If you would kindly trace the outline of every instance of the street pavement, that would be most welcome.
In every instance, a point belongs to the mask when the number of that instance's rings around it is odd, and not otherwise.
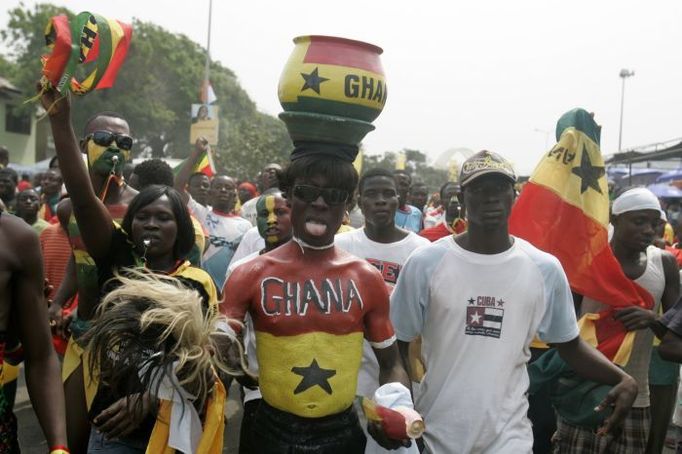
[[[44,454],[49,451],[47,445],[30,403],[24,380],[23,367],[22,368],[17,389],[16,403],[14,408],[18,421],[19,440],[22,454]],[[233,382],[229,392],[229,397],[226,409],[226,418],[227,424],[225,430],[224,454],[238,454],[239,428],[241,423],[242,411],[238,386]]]

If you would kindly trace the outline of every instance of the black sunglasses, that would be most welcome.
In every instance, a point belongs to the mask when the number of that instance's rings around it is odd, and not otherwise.
[[[310,203],[318,199],[321,195],[326,204],[331,205],[337,205],[345,203],[348,199],[349,195],[348,191],[334,188],[321,188],[309,185],[295,185],[293,189],[293,195],[299,199],[307,203]]]
[[[95,144],[107,147],[111,145],[114,140],[119,150],[130,151],[133,145],[133,138],[124,134],[115,134],[109,131],[101,130],[97,130],[85,137],[89,139],[91,138]]]

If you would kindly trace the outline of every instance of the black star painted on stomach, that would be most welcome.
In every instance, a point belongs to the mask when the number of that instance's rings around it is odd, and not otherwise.
[[[599,180],[605,173],[604,167],[592,166],[588,153],[584,146],[583,147],[580,166],[571,168],[572,173],[581,178],[581,194],[585,192],[588,188],[592,188],[602,195],[602,191],[599,185]]]
[[[326,392],[331,395],[332,391],[331,385],[329,384],[328,379],[336,375],[336,370],[324,369],[320,368],[315,358],[313,359],[309,367],[294,367],[290,370],[295,374],[302,376],[303,378],[294,391],[294,395],[300,393],[316,385],[321,387]]]
[[[309,74],[301,73],[301,76],[304,78],[305,82],[301,90],[301,92],[307,89],[311,89],[319,95],[320,93],[320,84],[330,79],[319,76],[317,67]]]

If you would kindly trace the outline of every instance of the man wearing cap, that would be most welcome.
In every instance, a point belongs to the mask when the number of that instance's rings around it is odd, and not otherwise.
[[[460,235],[443,238],[414,252],[403,268],[392,296],[391,313],[401,353],[406,358],[408,343],[420,335],[427,369],[415,407],[424,416],[426,453],[528,453],[532,451],[533,437],[530,423],[527,418],[528,402],[525,394],[529,383],[526,365],[530,357],[529,346],[535,335],[556,347],[563,359],[581,375],[601,383],[616,385],[601,406],[616,405],[606,427],[607,431],[620,422],[633,400],[636,390],[634,380],[611,363],[596,350],[580,340],[570,288],[560,264],[556,258],[537,249],[524,240],[509,235],[507,221],[513,204],[515,175],[510,163],[495,153],[482,151],[465,160],[460,175],[461,201],[467,208],[468,230]]]
[[[653,298],[654,306],[649,310],[635,305],[619,310],[616,316],[628,331],[636,331],[630,359],[623,370],[636,380],[638,385],[637,397],[620,433],[613,437],[597,437],[592,430],[569,424],[560,417],[555,441],[561,453],[576,453],[619,452],[656,452],[647,450],[651,418],[650,407],[649,377],[654,335],[662,336],[665,331],[658,321],[659,307],[666,311],[674,305],[677,300],[680,288],[678,266],[672,255],[652,245],[656,230],[661,222],[661,206],[655,195],[645,188],[636,188],[623,192],[613,203],[611,221],[613,231],[610,246],[625,275],[649,292]],[[599,312],[606,307],[600,302],[578,296],[577,301],[581,315]],[[663,439],[670,417],[670,413],[657,419],[657,425],[663,425]],[[672,392],[667,400],[675,399]]]

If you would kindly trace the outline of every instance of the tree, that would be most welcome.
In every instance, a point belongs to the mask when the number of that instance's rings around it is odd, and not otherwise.
[[[206,52],[202,47],[185,36],[171,33],[152,23],[133,20],[134,33],[128,54],[113,88],[94,92],[82,97],[74,97],[73,121],[77,133],[81,131],[87,121],[94,113],[106,110],[119,112],[129,121],[134,136],[137,140],[136,153],[149,146],[153,156],[186,157],[190,149],[189,130],[191,122],[190,105],[199,102],[199,89],[203,78]],[[255,105],[238,83],[233,72],[213,60],[210,64],[212,86],[218,99],[217,104],[220,108],[220,134],[216,154],[219,170],[240,178],[253,177],[267,161],[284,162],[292,146],[283,124],[277,119],[257,111]],[[22,5],[9,11],[9,23],[0,34],[11,52],[0,59],[0,70],[29,97],[35,90],[35,84],[41,73],[40,56],[48,52],[44,44],[43,31],[50,17],[59,14],[66,14],[71,18],[75,16],[69,10],[49,4],[37,4],[32,10]]]
[[[428,165],[426,155],[418,150],[410,149],[403,149],[406,159],[406,170],[412,177],[413,181],[421,181],[426,184],[430,192],[434,192],[438,190],[442,184],[448,181],[448,171],[441,169],[437,169]],[[388,151],[381,155],[365,155],[363,159],[363,170],[377,167],[394,170],[397,159],[397,153]]]

